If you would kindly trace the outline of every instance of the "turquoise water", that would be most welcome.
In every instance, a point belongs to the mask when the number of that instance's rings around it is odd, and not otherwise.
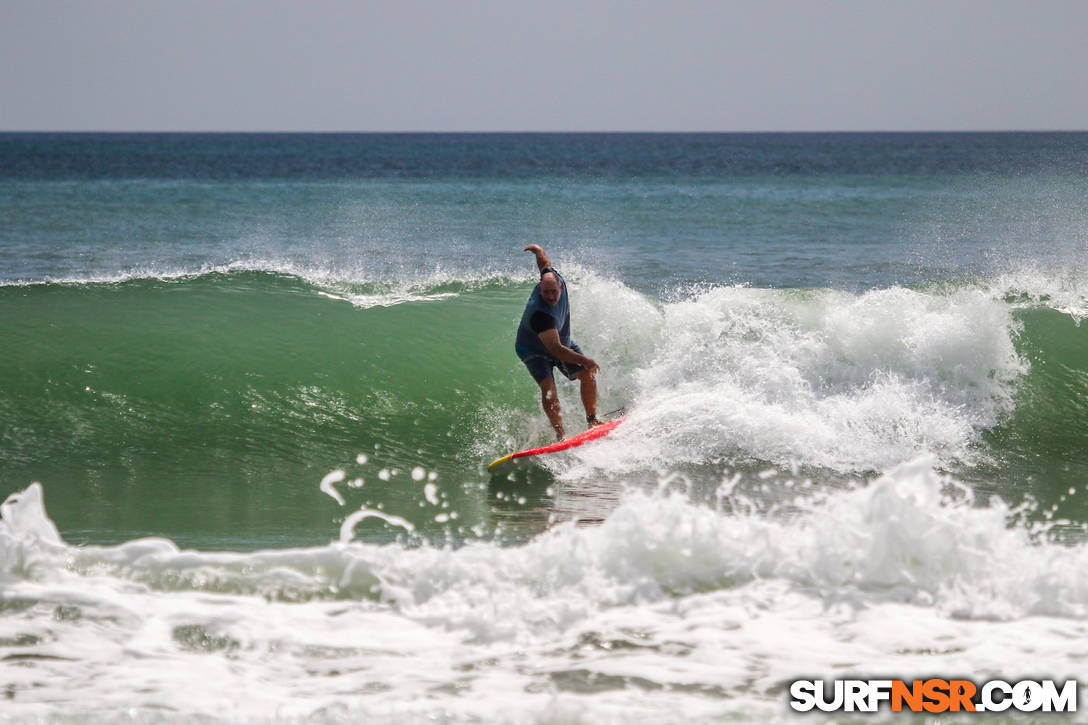
[[[1029,666],[1021,647],[944,646],[941,633],[952,620],[1002,642],[1037,641],[1037,662],[1077,675],[1084,638],[1074,624],[1088,605],[1078,574],[1084,554],[1088,360],[1086,134],[488,135],[44,135],[0,134],[0,481],[13,496],[0,514],[0,648],[23,664],[0,672],[21,717],[68,718],[92,703],[109,716],[251,719],[350,717],[472,720],[505,705],[516,720],[601,718],[787,719],[781,682],[796,674],[833,676],[845,660],[872,674],[1007,673]],[[525,244],[540,243],[570,283],[574,338],[600,365],[601,410],[627,408],[628,422],[602,442],[493,477],[488,460],[550,438],[535,386],[512,352],[515,327],[536,277]],[[882,638],[863,611],[875,612],[924,644]],[[567,421],[581,420],[576,386],[559,384]],[[769,637],[744,602],[755,602],[788,638]],[[272,684],[244,697],[246,671]],[[149,657],[173,674],[151,677],[139,663]],[[848,600],[858,609],[828,614],[827,602]],[[819,655],[796,661],[793,642]]]

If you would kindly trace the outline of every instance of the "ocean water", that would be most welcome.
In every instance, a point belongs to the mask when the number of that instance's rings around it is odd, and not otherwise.
[[[788,683],[803,678],[966,676],[970,679],[1088,679],[1088,498],[1088,133],[946,134],[746,134],[218,135],[0,134],[0,500],[0,719],[18,722],[736,722],[792,720]],[[627,409],[625,425],[595,444],[492,476],[488,460],[550,438],[536,387],[512,352],[515,327],[536,276],[526,243],[540,243],[570,283],[574,338],[600,365],[600,411]],[[559,382],[568,429],[581,430],[577,386]]]

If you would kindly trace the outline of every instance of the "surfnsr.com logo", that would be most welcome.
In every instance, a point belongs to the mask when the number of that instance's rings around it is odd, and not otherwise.
[[[994,679],[978,685],[969,680],[932,678],[925,680],[836,680],[829,684],[819,680],[796,680],[790,686],[790,706],[794,711],[807,712],[815,709],[825,712],[877,712],[886,702],[893,712],[937,713],[952,712],[1003,712],[1011,709],[1020,712],[1077,712],[1077,682],[1069,679],[1060,685],[1053,680],[1024,680],[1013,683]]]

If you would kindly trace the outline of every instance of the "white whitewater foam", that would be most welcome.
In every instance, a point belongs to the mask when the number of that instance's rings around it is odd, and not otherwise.
[[[114,547],[70,548],[60,541],[42,506],[40,486],[12,496],[3,506],[0,534],[4,581],[0,593],[0,685],[10,693],[4,717],[30,721],[66,721],[88,712],[126,721],[350,720],[447,721],[574,722],[790,719],[785,684],[799,677],[964,675],[977,678],[1076,677],[1088,648],[1088,587],[1080,573],[1088,566],[1088,547],[1050,544],[1040,530],[1008,525],[1011,512],[998,501],[979,508],[963,486],[933,471],[934,458],[922,457],[894,469],[867,486],[800,500],[789,518],[724,512],[742,505],[696,506],[680,495],[627,494],[614,514],[597,528],[562,525],[516,548],[481,541],[458,549],[356,543],[249,553],[182,551],[166,540],[145,538]]]
[[[1075,268],[1070,268],[1057,272],[1039,269],[1023,268],[1018,271],[1004,274],[988,282],[986,286],[993,295],[1008,298],[1014,307],[1045,306],[1068,315],[1078,324],[1088,316],[1088,271]]]
[[[640,308],[634,316],[643,326],[643,338],[634,337],[633,404],[628,423],[603,445],[578,451],[578,458],[588,465],[620,471],[654,468],[659,461],[702,464],[742,457],[788,465],[794,462],[846,472],[884,470],[926,449],[936,452],[946,462],[971,460],[979,432],[994,425],[1012,410],[1016,382],[1028,367],[1013,347],[1019,328],[1008,304],[983,289],[965,289],[942,295],[892,287],[856,295],[834,291],[784,291],[721,286],[665,306],[661,311]],[[570,475],[586,476],[584,467]]]

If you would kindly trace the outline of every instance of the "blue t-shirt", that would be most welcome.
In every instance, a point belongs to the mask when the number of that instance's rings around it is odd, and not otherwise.
[[[539,283],[534,289],[527,303],[520,322],[515,343],[515,350],[521,359],[533,354],[550,354],[539,337],[538,332],[554,327],[559,333],[560,342],[567,347],[571,346],[569,302],[565,280],[554,270],[549,270],[555,274],[561,285],[560,298],[554,307],[548,305],[541,296]],[[548,317],[555,324],[547,324],[548,320],[543,320],[541,315]],[[535,315],[537,324],[532,321]]]

